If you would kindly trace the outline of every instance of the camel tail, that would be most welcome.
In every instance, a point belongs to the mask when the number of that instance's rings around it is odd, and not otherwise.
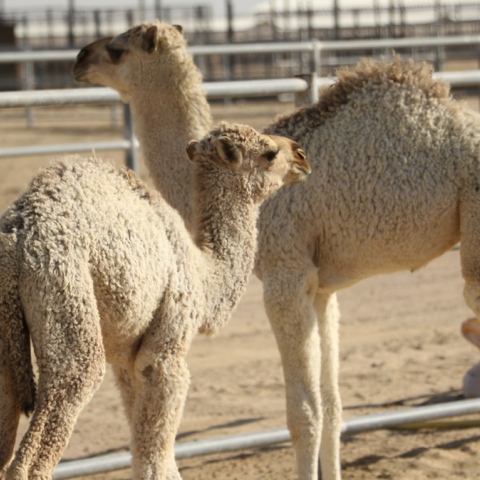
[[[19,273],[14,234],[0,233],[0,382],[6,390],[12,390],[4,394],[13,397],[11,401],[17,405],[21,412],[28,416],[34,409],[36,394],[36,385],[33,371],[30,346],[30,334],[26,324],[20,300],[18,279]]]

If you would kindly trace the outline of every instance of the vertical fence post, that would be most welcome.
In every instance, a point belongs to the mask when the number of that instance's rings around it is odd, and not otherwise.
[[[35,79],[34,66],[33,62],[29,61],[24,63],[22,68],[23,78],[23,82],[22,89],[27,91],[35,89]],[[26,113],[27,128],[32,128],[34,123],[34,118],[33,109],[27,106]]]
[[[322,67],[321,63],[321,59],[322,43],[321,42],[317,40],[312,40],[313,46],[313,68],[310,70],[316,73],[318,77],[322,77],[321,67]]]
[[[124,138],[130,142],[130,147],[126,150],[125,157],[125,162],[126,166],[132,170],[137,174],[139,173],[138,162],[138,158],[136,144],[136,138],[135,138],[133,121],[130,108],[128,104],[124,104]]]
[[[313,73],[305,74],[295,75],[296,78],[300,78],[306,81],[308,86],[306,90],[302,92],[295,93],[295,106],[299,107],[312,105],[318,102],[319,95],[318,94],[318,87],[317,76],[316,72],[311,72]]]

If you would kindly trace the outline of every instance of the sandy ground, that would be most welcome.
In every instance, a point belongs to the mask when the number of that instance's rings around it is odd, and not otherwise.
[[[459,398],[463,373],[480,359],[480,353],[460,336],[460,323],[471,314],[463,303],[458,251],[451,251],[418,272],[406,272],[369,279],[339,294],[341,309],[341,365],[340,384],[345,418]],[[188,358],[192,379],[188,400],[178,438],[179,442],[260,431],[285,426],[284,385],[278,352],[262,304],[261,283],[253,277],[247,292],[228,326],[215,338],[196,337]],[[345,436],[342,443],[343,479],[478,479],[480,432],[479,428],[458,430],[382,431]],[[53,109],[35,110],[35,126],[27,130],[23,110],[0,111],[0,129],[4,146],[10,146],[102,140],[121,135],[121,126],[112,124],[112,110],[108,108],[70,108],[69,112]],[[236,479],[295,479],[294,460],[290,443],[270,447],[180,460],[181,473],[185,480]],[[64,458],[74,459],[127,450],[129,435],[118,394],[109,370],[105,380],[79,419]],[[40,167],[51,162],[51,156],[39,157],[0,159],[0,212],[4,210]],[[218,106],[214,108],[215,117],[260,126],[266,124],[278,112],[290,109],[291,104],[261,104]],[[129,469],[90,477],[97,479],[129,479],[131,475]],[[122,154],[107,152],[101,155],[122,162]],[[476,99],[471,105],[477,107]]]

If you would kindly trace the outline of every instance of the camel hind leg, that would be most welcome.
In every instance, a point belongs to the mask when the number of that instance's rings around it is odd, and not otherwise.
[[[36,354],[39,373],[37,403],[28,429],[21,442],[14,459],[7,472],[7,480],[49,479],[65,448],[81,409],[88,402],[103,378],[105,367],[105,358],[100,327],[100,322],[92,285],[88,275],[83,276],[83,281],[78,280],[82,277],[76,269],[77,275],[68,275],[68,285],[46,279],[41,282],[26,282],[31,286],[22,296],[26,299],[25,312]]]
[[[19,272],[16,247],[16,238],[10,234],[0,232],[0,433],[0,478],[4,478],[7,467],[12,457],[19,418],[21,413],[28,415],[33,411],[35,400],[35,384],[30,353],[30,339],[28,330],[25,324],[20,303],[18,277]]]
[[[0,479],[5,478],[6,470],[13,455],[15,441],[21,410],[15,392],[15,386],[13,382],[13,373],[10,364],[5,343],[0,337],[0,430],[1,434],[0,439]]]
[[[115,366],[112,367],[116,378],[116,383],[120,390],[125,412],[132,434],[133,439],[135,436],[135,431],[136,427],[133,423],[133,411],[136,399],[134,384],[135,382],[134,375],[129,373],[126,369]],[[168,467],[166,480],[182,480],[176,465],[174,451],[173,451],[168,462]]]

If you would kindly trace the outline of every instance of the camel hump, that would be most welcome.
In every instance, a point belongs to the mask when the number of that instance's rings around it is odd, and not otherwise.
[[[381,85],[390,86],[394,84],[404,85],[422,91],[427,98],[435,98],[441,101],[450,101],[450,85],[442,81],[433,79],[433,68],[425,62],[418,63],[410,59],[406,61],[401,59],[397,54],[391,62],[385,62],[368,59],[364,59],[354,66],[340,67],[336,72],[338,80],[332,86],[323,88],[320,97],[319,106],[322,111],[331,113],[343,104],[347,103],[352,93],[373,85]]]
[[[36,388],[31,359],[29,331],[25,321],[19,295],[18,272],[18,264],[15,248],[16,244],[14,235],[10,234],[0,233],[0,368],[9,376],[20,410],[27,416],[33,411],[35,402]]]

